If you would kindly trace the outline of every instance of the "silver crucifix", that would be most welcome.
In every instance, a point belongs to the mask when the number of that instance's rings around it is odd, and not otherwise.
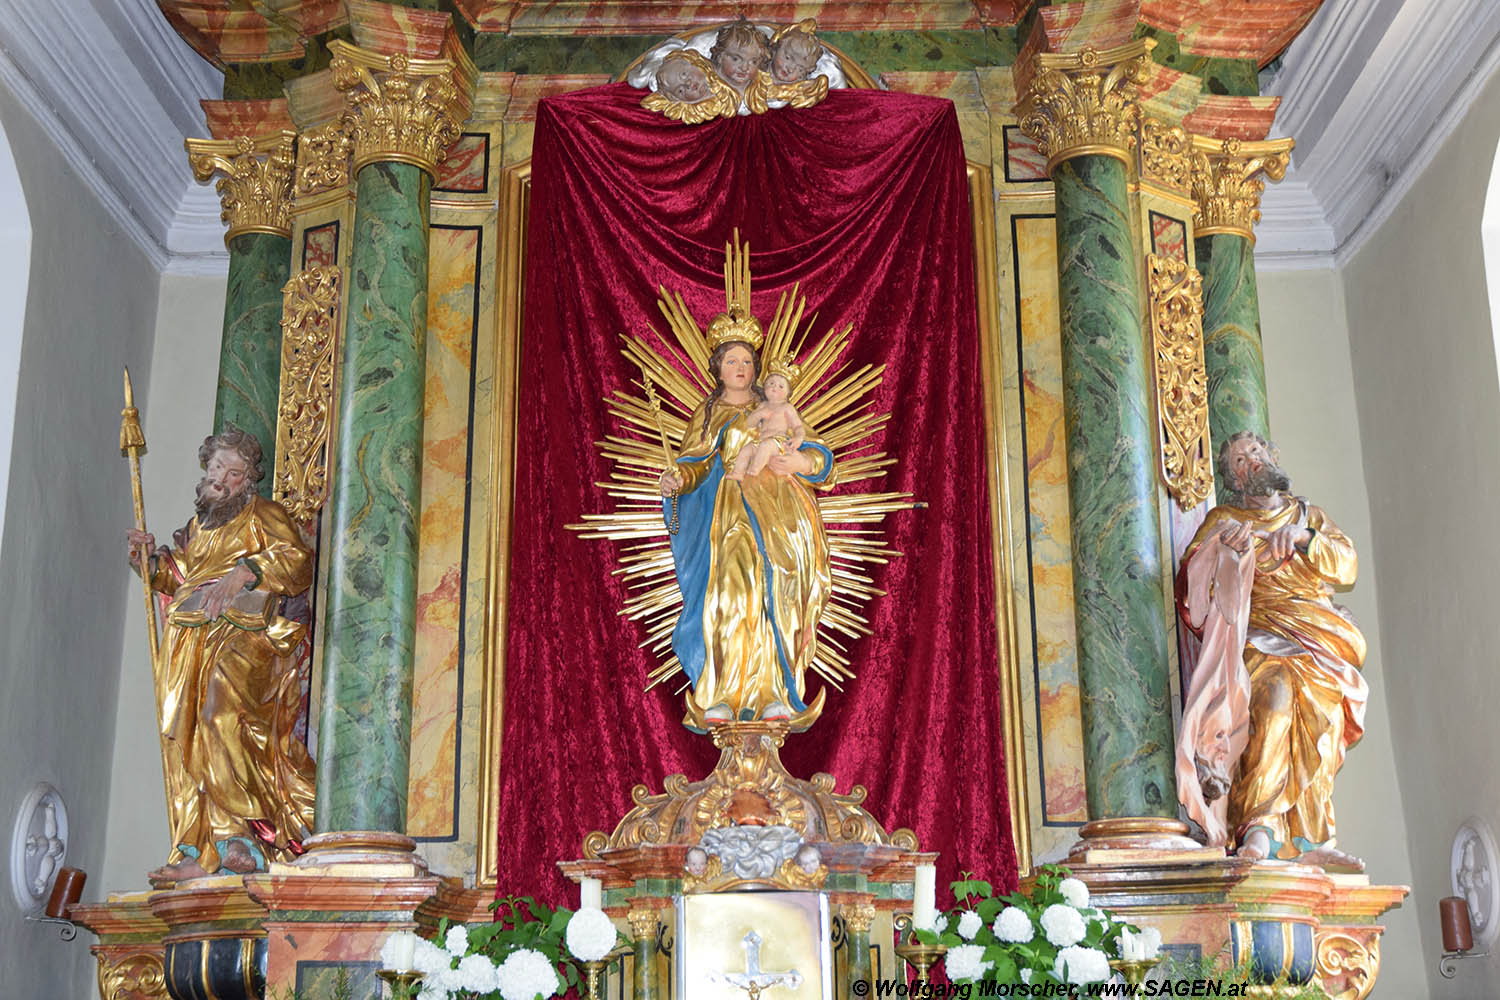
[[[763,972],[760,967],[760,947],[763,939],[752,929],[742,938],[746,954],[746,967],[744,973],[717,972],[710,975],[710,981],[743,990],[748,994],[749,1000],[759,1000],[761,992],[772,987],[784,985],[795,991],[801,984],[804,977],[795,969],[782,972]]]

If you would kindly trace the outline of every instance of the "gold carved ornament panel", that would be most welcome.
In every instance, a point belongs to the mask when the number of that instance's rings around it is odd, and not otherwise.
[[[328,495],[328,454],[332,434],[340,338],[341,270],[335,266],[318,266],[294,274],[283,290],[281,386],[279,395],[276,456],[273,498],[285,507],[296,523],[305,526],[316,520]]]
[[[1202,278],[1198,271],[1179,259],[1152,253],[1147,258],[1150,305],[1150,321],[1155,375],[1162,474],[1169,491],[1181,509],[1188,512],[1206,499],[1213,491],[1212,450],[1208,422],[1207,387],[1202,338]]]
[[[1371,927],[1371,933],[1357,935],[1348,929],[1334,928],[1318,931],[1315,944],[1316,968],[1319,983],[1333,1000],[1365,1000],[1375,985],[1380,970],[1379,928]]]

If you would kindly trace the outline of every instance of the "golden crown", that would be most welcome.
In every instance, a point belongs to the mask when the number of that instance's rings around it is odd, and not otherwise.
[[[788,383],[789,387],[794,387],[801,375],[801,367],[792,361],[790,357],[772,360],[766,369],[765,378],[773,376],[782,376]]]
[[[738,341],[748,343],[753,350],[759,350],[764,340],[764,332],[762,326],[748,311],[736,303],[729,306],[728,310],[715,316],[710,323],[706,335],[707,346],[711,352],[726,343]]]

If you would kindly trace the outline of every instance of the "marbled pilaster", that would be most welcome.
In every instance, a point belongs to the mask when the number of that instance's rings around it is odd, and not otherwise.
[[[376,161],[359,170],[334,485],[327,616],[324,631],[324,680],[318,763],[317,830],[405,830],[415,626],[426,335],[429,175],[414,164]]]
[[[264,451],[262,466],[267,474],[260,484],[260,492],[269,499],[272,489],[280,381],[282,289],[290,277],[291,245],[289,237],[262,232],[244,232],[229,239],[229,268],[214,420],[215,434],[231,423],[256,435]]]
[[[1269,426],[1253,243],[1241,234],[1221,232],[1195,239],[1197,266],[1204,276],[1204,303],[1203,326],[1205,367],[1208,389],[1209,423],[1215,457],[1225,438],[1245,429],[1269,437]]]
[[[1110,155],[1077,155],[1054,164],[1063,364],[1075,604],[1088,808],[1091,819],[1177,815],[1168,678],[1167,611],[1161,587],[1163,568],[1153,462],[1155,443],[1140,306],[1140,267],[1135,254],[1128,202],[1126,164]]]

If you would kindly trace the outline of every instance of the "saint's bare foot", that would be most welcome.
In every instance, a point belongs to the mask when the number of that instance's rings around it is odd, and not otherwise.
[[[156,888],[191,879],[206,877],[207,873],[195,859],[187,858],[182,861],[172,864],[164,865],[149,872],[147,876],[149,882]]]
[[[1343,872],[1364,872],[1365,862],[1359,858],[1330,846],[1324,846],[1302,853],[1298,859],[1299,863],[1321,866],[1325,869]]]

